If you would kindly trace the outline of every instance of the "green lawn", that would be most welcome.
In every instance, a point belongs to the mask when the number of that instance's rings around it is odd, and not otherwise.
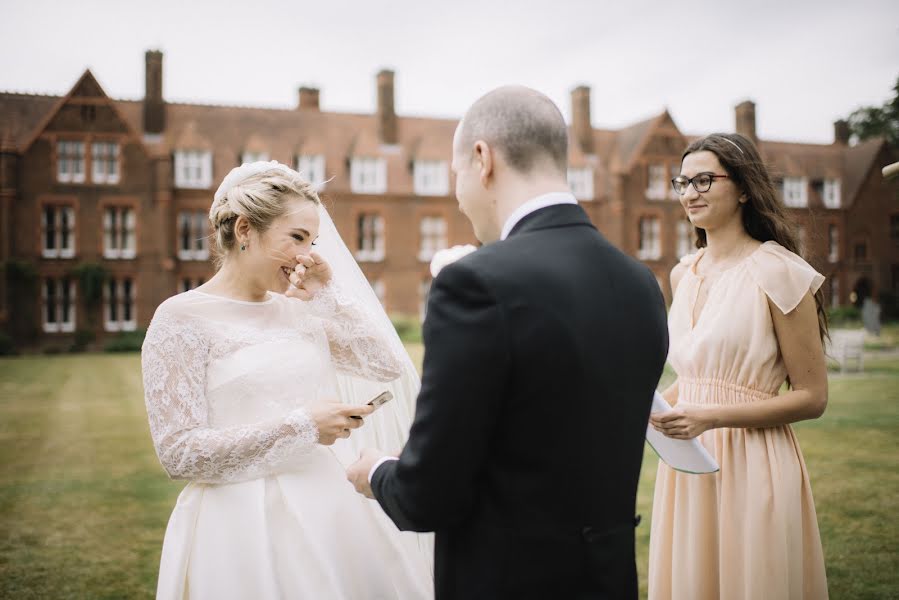
[[[182,484],[168,481],[158,465],[150,441],[143,405],[138,355],[77,355],[0,359],[0,598],[153,598],[161,542],[167,519]],[[830,406],[822,419],[796,426],[811,475],[822,532],[832,599],[896,597],[899,593],[899,527],[896,520],[899,485],[896,444],[899,425],[899,360],[894,352],[869,361],[871,373],[832,377]],[[656,459],[650,449],[645,455],[638,510],[645,517],[638,530],[638,560],[644,594],[651,501]],[[409,347],[414,359],[420,362],[420,346]]]

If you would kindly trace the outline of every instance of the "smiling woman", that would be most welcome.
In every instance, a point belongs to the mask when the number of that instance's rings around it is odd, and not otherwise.
[[[401,534],[381,513],[347,486],[341,461],[347,438],[375,434],[386,447],[401,447],[410,424],[410,411],[403,412],[417,389],[417,376],[385,314],[369,310],[380,306],[311,187],[296,172],[278,163],[256,162],[233,169],[217,191],[210,211],[220,258],[219,272],[206,284],[168,299],[159,307],[149,327],[142,352],[145,400],[155,449],[163,467],[171,478],[188,480],[168,523],[160,564],[157,598],[327,597],[348,599],[366,597],[426,598],[431,587],[428,549],[415,534]],[[366,380],[403,398],[371,419],[370,394],[348,381]],[[386,566],[371,557],[391,557],[397,563]],[[321,254],[311,251],[321,229]],[[331,270],[338,263],[338,278]]]

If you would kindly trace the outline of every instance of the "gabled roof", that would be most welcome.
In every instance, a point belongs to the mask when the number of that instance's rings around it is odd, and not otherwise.
[[[136,132],[140,131],[140,127],[135,127],[122,113],[115,102],[108,97],[89,69],[87,69],[65,96],[56,99],[53,105],[42,117],[37,119],[28,133],[22,138],[22,142],[18,146],[18,151],[23,153],[27,151],[31,146],[46,129],[62,108],[73,99],[82,98],[89,98],[109,107],[113,111],[133,142],[143,148],[140,135]]]
[[[667,111],[618,131],[617,136],[616,156],[620,170],[629,171],[653,132],[667,115]]]

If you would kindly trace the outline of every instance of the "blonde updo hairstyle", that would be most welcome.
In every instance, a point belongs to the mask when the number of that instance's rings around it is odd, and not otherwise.
[[[297,199],[307,200],[320,205],[320,199],[314,188],[296,172],[284,167],[270,169],[249,176],[232,185],[225,193],[214,201],[209,213],[209,219],[212,225],[217,266],[221,266],[225,256],[234,249],[237,244],[235,226],[238,217],[243,216],[254,230],[261,234],[269,228],[275,220],[285,214],[290,200]]]

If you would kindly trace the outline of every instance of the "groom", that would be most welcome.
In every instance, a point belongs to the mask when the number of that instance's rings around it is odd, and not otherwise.
[[[523,87],[505,87],[486,94],[469,109],[455,132],[452,161],[460,210],[468,217],[484,247],[444,268],[433,281],[423,331],[425,347],[422,386],[409,439],[398,460],[368,449],[347,473],[359,492],[374,497],[401,530],[436,531],[435,582],[437,599],[572,598],[637,598],[637,584],[634,553],[635,501],[650,405],[667,353],[666,309],[659,287],[651,271],[607,242],[576,202],[567,185],[567,128],[557,107],[544,95]]]

